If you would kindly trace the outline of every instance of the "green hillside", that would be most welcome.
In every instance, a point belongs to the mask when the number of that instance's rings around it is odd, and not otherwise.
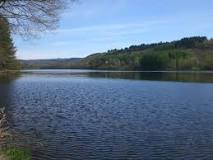
[[[176,41],[168,42],[164,42],[149,44],[134,45],[127,48],[110,50],[106,52],[94,54],[87,57],[74,62],[75,63],[70,63],[68,58],[66,63],[57,61],[57,62],[45,65],[45,68],[78,68],[97,69],[136,70],[213,70],[213,40],[205,37],[191,37],[189,38],[184,38],[180,40]],[[38,65],[39,63],[31,65],[32,69],[35,65],[38,68],[44,68]],[[26,60],[23,66],[25,69],[28,63],[29,64]]]

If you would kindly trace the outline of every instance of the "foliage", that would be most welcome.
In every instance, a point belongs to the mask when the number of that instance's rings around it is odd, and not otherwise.
[[[26,150],[22,149],[12,148],[14,149],[9,149],[5,151],[3,151],[3,155],[5,156],[10,160],[32,160],[32,156],[31,151]]]
[[[189,38],[184,38],[178,41],[154,43],[152,44],[144,44],[136,46],[130,46],[129,48],[109,50],[108,52],[104,53],[95,54],[85,58],[82,63],[89,68],[108,69],[117,69],[140,70],[213,70],[213,41],[209,40],[205,37],[191,37]]]
[[[33,63],[29,61],[24,61],[23,66],[25,68],[62,68],[76,68],[99,69],[107,69],[130,70],[213,70],[213,39],[208,40],[206,37],[190,37],[188,38],[184,38],[180,40],[169,42],[164,42],[149,44],[134,45],[127,48],[121,49],[115,49],[102,53],[98,53],[91,55],[87,57],[74,62],[72,59],[52,60],[44,65],[41,61],[38,60]]]
[[[16,60],[15,54],[16,50],[13,43],[10,33],[10,30],[9,25],[6,19],[1,17],[0,18],[0,70],[5,69],[17,69],[18,67],[18,62]]]

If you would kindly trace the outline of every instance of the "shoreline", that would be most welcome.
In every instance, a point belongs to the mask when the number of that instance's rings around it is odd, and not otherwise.
[[[20,70],[0,70],[0,74],[4,74],[13,73],[20,73]]]
[[[17,140],[17,145],[15,139],[16,135],[15,132],[13,132],[9,126],[7,119],[7,115],[5,109],[5,107],[1,108],[0,109],[0,139],[5,143],[0,144],[0,160],[21,160],[19,159],[26,160],[31,160],[32,158],[32,153],[28,146],[27,145],[22,147],[18,145],[18,141]],[[23,135],[22,135],[24,139],[28,138],[26,137]]]
[[[119,70],[102,69],[63,69],[57,68],[59,69],[22,69],[18,72],[21,73],[35,71],[64,71],[62,70],[67,71],[71,71],[88,72],[113,72],[117,73],[115,72],[126,73],[213,73],[213,70],[143,70],[145,71],[139,70],[121,70],[117,69]]]

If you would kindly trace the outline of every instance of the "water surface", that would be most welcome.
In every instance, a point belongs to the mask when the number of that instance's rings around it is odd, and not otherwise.
[[[32,135],[42,141],[44,147],[34,153],[34,159],[51,160],[89,160],[95,159],[99,160],[112,159],[150,160],[157,159],[185,159],[190,160],[213,159],[213,92],[213,73],[207,72],[116,72],[81,70],[38,70],[34,71],[24,71],[20,76],[15,79],[0,78],[0,104],[7,107],[10,123],[13,128],[20,132]]]

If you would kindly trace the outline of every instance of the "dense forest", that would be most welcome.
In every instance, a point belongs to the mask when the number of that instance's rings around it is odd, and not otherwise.
[[[9,27],[8,23],[6,19],[1,17],[0,20],[0,70],[14,70],[19,68],[19,64],[15,56],[16,50],[13,43],[11,36],[10,28]]]
[[[51,68],[76,68],[99,69],[107,69],[130,70],[213,70],[213,40],[206,37],[191,37],[187,38],[184,38],[180,40],[169,42],[164,42],[149,44],[134,45],[127,48],[110,50],[106,52],[94,54],[82,59],[78,59],[77,61],[73,61],[68,59],[60,60],[52,60],[51,63],[42,64],[41,61],[26,61],[22,61],[23,68]]]

